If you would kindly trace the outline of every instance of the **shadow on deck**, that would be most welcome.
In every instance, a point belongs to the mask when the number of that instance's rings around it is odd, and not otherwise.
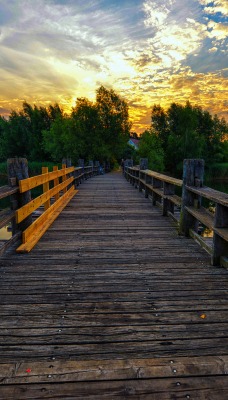
[[[0,399],[124,399],[227,399],[228,387],[228,342],[227,338],[228,324],[228,272],[224,269],[211,266],[209,256],[193,240],[178,236],[175,228],[167,217],[162,217],[159,210],[128,184],[120,174],[115,173],[96,177],[86,182],[31,253],[18,255],[13,251],[6,253],[0,260],[1,345],[0,368]]]

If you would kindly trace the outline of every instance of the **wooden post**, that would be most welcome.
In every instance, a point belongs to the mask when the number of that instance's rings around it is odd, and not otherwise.
[[[66,175],[65,173],[62,177],[62,182],[65,182],[66,180]],[[66,186],[63,190],[63,193],[66,193],[67,192],[67,188]],[[66,164],[62,164],[62,169],[66,169]]]
[[[12,158],[7,160],[8,181],[10,186],[19,185],[19,180],[25,179],[29,177],[28,170],[28,164],[27,159],[23,158]],[[31,192],[30,190],[21,194],[19,193],[11,196],[11,207],[13,211],[21,207],[31,201]],[[32,221],[32,214],[26,218],[17,226],[15,221],[12,225],[12,231],[13,235],[19,230],[24,231],[27,227],[31,225]]]
[[[213,246],[212,261],[211,259],[212,265],[221,265],[221,259],[219,258],[223,257],[221,256],[228,257],[228,241],[215,232],[214,231],[213,242]],[[225,206],[217,203],[216,205],[215,218],[215,225],[214,223],[215,228],[227,228],[228,226],[228,207]]]
[[[48,190],[49,192],[49,182],[47,182],[43,184],[43,193],[47,192]],[[48,199],[44,204],[44,210],[46,211],[50,206],[50,199]],[[48,167],[42,167],[42,174],[44,174],[48,173]]]
[[[81,180],[85,180],[84,169],[84,159],[79,159],[78,162],[78,166],[82,168],[81,174],[82,172],[83,176],[81,179]]]
[[[93,160],[89,160],[89,164],[88,164],[91,168],[90,175],[88,176],[92,177],[93,175],[93,167],[94,165]]]
[[[141,158],[140,161],[140,170],[144,170],[148,169],[148,159],[146,158]]]
[[[146,174],[145,177],[145,183],[147,184],[152,185],[152,177]],[[151,194],[151,192],[149,188],[147,188],[149,187],[145,185],[145,198],[148,198],[149,194]]]
[[[66,169],[67,168],[72,166],[72,163],[71,158],[63,158],[62,161],[62,165],[66,165]]]
[[[169,200],[168,198],[164,197],[163,200],[163,216],[167,216],[167,213],[170,212],[173,214],[174,212],[174,203]],[[164,195],[174,195],[175,193],[175,185],[172,184],[167,182],[164,182]]]
[[[162,190],[163,184],[163,182],[161,180],[154,177],[153,177],[152,181],[152,185],[154,189],[158,189]],[[152,193],[152,202],[153,206],[156,206],[156,203],[157,201],[160,202],[160,197],[154,190]]]
[[[59,179],[58,176],[55,180],[54,178],[54,187],[58,185],[59,183]],[[55,200],[56,202],[59,198],[60,197],[59,192],[54,196]],[[58,166],[53,166],[53,171],[58,171]]]
[[[193,193],[187,189],[187,186],[203,187],[204,167],[204,160],[200,159],[185,159],[183,166],[183,176],[182,199],[181,213],[180,220],[179,233],[189,237],[189,230],[192,229],[197,232],[198,230],[198,223],[197,219],[192,216],[186,209],[185,207],[191,206],[194,207],[197,203],[199,208],[201,203],[201,197]]]

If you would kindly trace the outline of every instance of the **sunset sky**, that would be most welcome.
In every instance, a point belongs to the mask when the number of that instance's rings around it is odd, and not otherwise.
[[[96,89],[102,85],[113,89],[128,102],[130,115],[133,125],[133,130],[139,133],[145,130],[150,124],[151,109],[154,103],[159,104],[166,108],[173,101],[184,104],[187,99],[193,104],[198,104],[212,113],[228,119],[228,25],[228,0],[223,0],[51,0],[0,0],[0,114],[7,116],[12,109],[20,109],[23,101],[33,104],[46,106],[57,101],[69,112],[78,97],[86,97],[94,101]]]

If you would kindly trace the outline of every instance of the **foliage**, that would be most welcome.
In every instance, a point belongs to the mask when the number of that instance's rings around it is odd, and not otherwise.
[[[152,109],[151,120],[151,129],[159,139],[164,152],[164,158],[165,170],[174,175],[180,176],[182,171],[183,159],[188,158],[203,158],[207,169],[212,164],[228,160],[228,147],[227,143],[228,131],[228,125],[224,119],[219,119],[215,114],[214,118],[208,111],[204,111],[198,106],[192,106],[188,101],[184,106],[177,103],[172,103],[166,111],[159,105],[154,105]]]
[[[147,130],[142,134],[139,146],[139,155],[143,158],[148,158],[148,165],[149,169],[162,172],[164,169],[164,152],[162,146],[161,140],[156,133],[152,130]]]
[[[127,104],[113,90],[109,90],[102,86],[96,91],[96,102],[92,102],[85,98],[78,98],[75,106],[70,115],[65,115],[58,104],[51,105],[46,108],[42,107],[32,106],[25,102],[21,111],[12,111],[8,121],[0,117],[0,160],[4,161],[10,157],[25,157],[30,161],[40,161],[44,160],[58,162],[63,158],[71,158],[75,165],[80,157],[86,161],[93,160],[104,162],[110,162],[114,165],[116,161],[120,161],[130,133],[130,127]]]
[[[219,165],[228,161],[228,125],[226,121],[210,114],[197,105],[193,106],[188,101],[184,106],[173,102],[166,111],[159,105],[153,105],[151,116],[151,126],[142,134],[138,152],[128,145],[131,126],[129,120],[127,103],[113,90],[102,86],[96,90],[96,101],[92,102],[83,97],[77,99],[70,115],[66,115],[58,104],[50,105],[46,107],[36,107],[24,102],[21,112],[12,111],[8,120],[0,117],[0,161],[4,161],[10,157],[25,157],[30,161],[61,162],[62,158],[71,158],[73,164],[77,164],[79,157],[87,162],[91,160],[110,163],[114,165],[122,159],[131,158],[138,164],[139,157],[148,158],[150,168],[160,171],[164,170],[176,176],[181,176],[183,158],[204,158],[207,170],[211,169],[212,165]],[[131,131],[131,137],[138,139],[137,133]]]

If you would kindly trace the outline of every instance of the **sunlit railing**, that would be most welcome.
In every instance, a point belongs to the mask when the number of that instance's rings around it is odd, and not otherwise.
[[[0,188],[0,199],[10,197],[11,210],[8,208],[0,212],[0,228],[4,227],[8,224],[11,224],[12,232],[12,238],[3,242],[0,248],[0,255],[4,253],[14,242],[22,241],[16,252],[29,252],[35,245],[49,227],[74,195],[78,192],[77,188],[80,183],[98,173],[99,167],[93,165],[78,167],[67,167],[63,164],[61,170],[56,166],[53,167],[53,171],[49,171],[47,166],[42,168],[42,174],[28,178],[28,164],[26,159],[20,158],[8,160],[8,180],[9,184]],[[42,194],[33,199],[31,197],[31,190],[38,187],[42,187]],[[43,210],[35,221],[34,216],[37,209]]]

